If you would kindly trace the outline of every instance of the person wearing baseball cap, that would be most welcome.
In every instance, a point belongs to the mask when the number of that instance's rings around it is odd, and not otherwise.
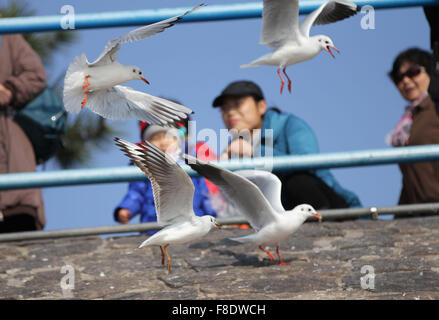
[[[214,99],[213,108],[219,108],[224,123],[227,129],[236,132],[232,135],[232,140],[225,151],[221,154],[220,159],[230,159],[235,155],[242,157],[265,156],[265,154],[274,156],[314,154],[319,152],[317,139],[312,129],[305,121],[290,113],[283,112],[276,108],[268,108],[261,88],[255,82],[244,80],[233,82],[226,86],[219,96]],[[327,168],[290,173],[278,174],[282,182],[282,199],[285,209],[289,210],[302,203],[307,203],[318,209],[360,207],[361,203],[357,195],[341,186]],[[243,139],[240,132],[249,132],[253,139]],[[266,135],[266,130],[272,129],[272,138]],[[256,133],[261,135],[259,137],[255,136]]]

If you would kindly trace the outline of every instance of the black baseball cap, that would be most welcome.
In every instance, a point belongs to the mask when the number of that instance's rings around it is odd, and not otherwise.
[[[258,85],[250,81],[242,80],[240,81],[236,81],[229,84],[222,92],[213,102],[213,107],[217,107],[222,105],[224,98],[228,96],[253,96],[257,102],[258,101],[264,99],[262,91]]]

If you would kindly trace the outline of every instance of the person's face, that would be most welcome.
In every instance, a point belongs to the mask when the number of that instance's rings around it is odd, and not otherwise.
[[[420,66],[411,62],[404,62],[400,67],[399,71],[400,79],[396,80],[395,83],[400,93],[404,99],[411,102],[415,101],[421,97],[428,89],[430,81],[430,77],[423,67]]]
[[[239,131],[245,129],[251,130],[255,129],[262,128],[262,117],[266,111],[266,103],[264,99],[257,102],[255,100],[252,96],[245,96],[243,97],[226,97],[221,107],[222,118],[227,129],[235,129]]]
[[[174,135],[170,134],[165,131],[161,131],[154,134],[150,137],[148,141],[160,149],[164,152],[169,154],[173,154],[179,148],[177,139]]]

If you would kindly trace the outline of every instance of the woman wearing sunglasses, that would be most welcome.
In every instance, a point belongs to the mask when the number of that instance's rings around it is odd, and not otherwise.
[[[428,93],[432,68],[432,55],[428,52],[414,47],[399,54],[393,63],[393,67],[389,74],[400,94],[408,103],[402,118],[397,124],[396,128],[387,136],[387,142],[395,147],[402,146],[410,146],[432,144],[439,144],[439,117],[435,110],[434,104]],[[403,178],[399,204],[411,204],[418,203],[439,202],[439,161],[408,163],[399,165]]]

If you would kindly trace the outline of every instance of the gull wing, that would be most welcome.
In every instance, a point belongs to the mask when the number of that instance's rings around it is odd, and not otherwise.
[[[261,191],[254,183],[241,176],[230,171],[186,154],[181,155],[190,167],[206,178],[220,188],[222,194],[229,200],[233,202],[240,212],[250,223],[253,228],[258,230],[277,219],[276,214],[270,204]]]
[[[120,37],[108,41],[102,53],[93,63],[89,63],[89,67],[100,66],[112,63],[117,60],[117,51],[119,50],[122,43],[131,42],[135,41],[142,40],[155,35],[163,31],[172,26],[179,20],[184,16],[193,12],[204,6],[204,4],[202,4],[180,15],[164,20],[145,26],[135,29]]]
[[[151,124],[155,124],[165,126],[174,126],[175,122],[187,118],[187,115],[193,113],[191,109],[166,99],[153,96],[133,89],[128,87],[118,85],[114,87],[89,93],[85,107],[105,118],[112,119],[120,119],[133,118],[142,121],[146,121]],[[83,98],[82,94],[79,99]]]
[[[193,210],[193,206],[194,186],[191,179],[177,163],[174,159],[159,149],[149,142],[145,141],[145,149],[119,138],[115,138],[116,144],[133,162],[138,167],[147,175],[152,185],[157,218],[158,223],[162,225],[192,220],[195,216]]]
[[[331,23],[345,19],[352,16],[356,14],[359,8],[356,4],[346,0],[332,0],[323,4],[316,10],[309,14],[306,18],[302,20],[299,26],[301,34],[309,39],[309,35],[311,27],[315,25],[322,25]]]
[[[301,36],[300,34],[298,21],[299,15],[299,0],[263,0],[262,30],[259,44],[264,44],[270,47],[278,47],[287,42],[297,42]]]
[[[251,181],[260,189],[264,196],[275,210],[278,212],[284,212],[285,210],[281,202],[281,192],[282,184],[278,177],[270,172],[266,171],[258,170],[239,170],[234,172],[235,173]]]

